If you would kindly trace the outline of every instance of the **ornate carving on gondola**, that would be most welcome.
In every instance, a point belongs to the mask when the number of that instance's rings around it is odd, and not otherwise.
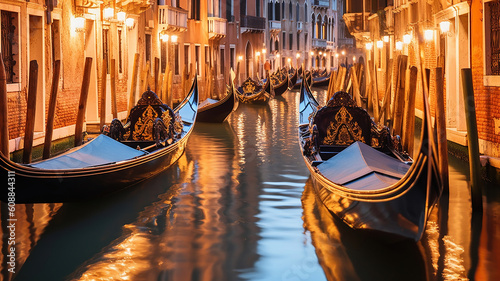
[[[253,94],[259,86],[257,83],[250,78],[247,78],[243,83],[241,87],[243,91],[244,94]]]
[[[183,128],[184,128],[182,119],[180,115],[181,114],[177,114],[179,113],[175,114],[175,118],[173,126],[174,131],[177,135],[181,135],[182,131],[183,133]]]
[[[334,93],[333,97],[328,101],[327,106],[330,107],[342,106],[347,107],[356,107],[356,103],[355,102],[348,93],[341,91],[337,91],[339,92]]]
[[[137,106],[144,105],[163,105],[163,103],[159,98],[153,91],[149,90],[148,90],[144,92],[141,97],[137,103]]]
[[[132,135],[132,139],[135,140],[149,141],[153,140],[153,128],[154,122],[158,115],[154,109],[150,106],[147,106],[146,110],[144,110],[142,115],[137,120],[134,125],[134,129]]]
[[[109,126],[104,126],[102,130],[102,133],[114,139],[119,141],[123,141],[125,138],[126,130],[121,122],[116,118],[111,121],[111,122]]]
[[[323,140],[322,144],[327,145],[349,145],[357,141],[360,141],[366,143],[362,130],[358,123],[354,121],[352,116],[345,107],[341,107],[335,116],[334,121],[331,121],[328,127],[326,132],[326,136]]]

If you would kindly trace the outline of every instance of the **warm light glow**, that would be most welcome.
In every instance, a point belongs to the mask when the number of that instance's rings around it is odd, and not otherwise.
[[[336,52],[335,57],[338,58],[339,56],[338,52],[337,54]]]
[[[260,57],[260,52],[258,50],[256,53],[257,58],[259,55]]]
[[[424,38],[426,41],[430,41],[433,40],[434,36],[434,31],[431,29],[429,29],[424,31]]]
[[[297,53],[296,56],[296,58],[300,58],[300,53]]]
[[[291,58],[289,58],[286,60],[290,63],[291,62]]]
[[[451,23],[448,21],[443,21],[438,25],[440,25],[440,29],[442,33],[445,33],[450,31],[450,27]]]
[[[108,7],[103,9],[103,16],[104,20],[109,20],[113,18],[114,16],[114,9],[110,7]]]
[[[160,39],[164,42],[168,42],[169,36],[168,34],[160,34]]]
[[[352,61],[355,62],[356,61],[356,57],[354,56],[353,55]]]
[[[171,38],[171,42],[175,43],[176,41],[177,43],[178,37],[177,35],[176,35],[172,35]]]
[[[275,57],[278,57],[279,59],[280,55],[279,53],[275,55],[277,56]]]
[[[262,54],[266,54],[267,50],[265,48],[263,49],[262,50]]]
[[[127,18],[125,21],[125,25],[129,28],[133,28],[135,23],[135,22],[134,18]]]
[[[403,48],[403,42],[399,41],[397,41],[395,45],[396,50],[402,50]]]
[[[326,57],[328,55],[325,53],[323,53],[323,56]]]
[[[123,23],[124,21],[125,23],[126,17],[126,13],[122,11],[120,12],[118,12],[117,15],[117,19],[118,21]]]
[[[390,36],[386,35],[382,37],[383,41],[387,43],[388,41],[389,43],[389,37]]]
[[[320,50],[319,55],[322,55],[322,52]]]
[[[73,18],[72,23],[73,26],[75,31],[80,32],[86,31],[85,30],[85,18],[81,17],[75,17],[77,18]]]
[[[412,35],[410,34],[406,34],[404,35],[403,36],[403,41],[406,45],[407,44],[411,43],[412,37]]]
[[[377,48],[383,48],[383,41],[381,40],[377,41],[376,44]]]
[[[311,56],[314,56],[314,52],[312,50],[310,53]]]
[[[345,51],[343,49],[341,53],[344,57],[345,54]]]
[[[243,60],[243,56],[239,55],[241,56],[238,56],[238,60],[240,61]]]
[[[365,46],[366,50],[370,51],[371,49],[372,51],[373,43],[369,42],[365,44]]]

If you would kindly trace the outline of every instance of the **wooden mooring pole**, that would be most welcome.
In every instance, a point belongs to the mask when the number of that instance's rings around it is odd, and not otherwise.
[[[468,149],[470,170],[471,190],[471,199],[473,212],[482,213],[483,209],[482,204],[481,176],[480,171],[480,159],[478,139],[477,121],[476,118],[474,96],[472,74],[470,67],[461,69],[465,111],[466,115]]]
[[[110,84],[111,92],[111,109],[113,117],[113,118],[117,118],[118,117],[117,112],[117,104],[116,85],[116,61],[115,59],[111,59],[110,76],[110,80],[111,86]]]
[[[100,130],[102,130],[105,123],[106,117],[106,98],[107,78],[107,60],[103,59],[102,71],[101,76],[101,88],[100,107]]]
[[[130,87],[129,99],[128,110],[130,113],[130,111],[135,104],[136,91],[137,86],[139,63],[140,54],[135,52],[132,72],[131,89]]]
[[[34,132],[36,108],[36,102],[38,75],[38,64],[36,60],[32,60],[30,63],[29,74],[29,83],[27,105],[27,109],[24,141],[23,156],[22,161],[26,164],[31,162],[32,158],[32,149]]]
[[[448,155],[447,139],[446,130],[446,117],[445,113],[444,92],[444,76],[443,69],[439,66],[436,70],[436,121],[437,137],[438,149],[439,165],[439,169],[443,182],[444,189],[443,190],[444,193],[448,193],[449,189]]]
[[[4,156],[9,157],[9,142],[8,119],[8,114],[7,97],[6,80],[6,76],[5,67],[3,61],[3,57],[0,53],[0,151]]]
[[[53,128],[55,113],[57,98],[57,94],[59,82],[60,72],[60,60],[56,60],[54,64],[54,70],[52,79],[51,92],[49,100],[48,116],[47,117],[46,130],[44,144],[43,155],[43,159],[46,159],[50,157],[50,151],[53,132]]]
[[[87,57],[85,61],[84,74],[83,78],[82,83],[80,98],[77,115],[75,130],[74,143],[75,147],[81,145],[83,141],[83,126],[85,117],[89,86],[90,82],[90,78],[92,61],[92,57]]]

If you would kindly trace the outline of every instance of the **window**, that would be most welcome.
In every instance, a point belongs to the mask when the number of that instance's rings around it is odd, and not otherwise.
[[[246,14],[246,0],[241,0],[240,3],[240,15],[245,16]]]
[[[174,67],[175,75],[179,75],[179,44],[176,43],[174,46],[174,52],[175,60]]]
[[[293,35],[291,32],[289,35],[289,50],[292,50],[293,40]]]
[[[299,40],[300,36],[300,33],[297,33],[296,44],[297,45],[296,48],[298,52],[300,49],[300,38]]]
[[[149,69],[151,72],[151,68],[153,64],[151,58],[152,60],[152,38],[151,34],[147,34],[145,35],[146,41],[146,51],[145,49],[146,57],[146,62],[150,61],[150,69]]]
[[[274,14],[275,18],[274,19],[278,21],[282,20],[281,19],[280,10],[280,5],[278,1],[276,1],[274,5],[275,5],[275,10],[274,8],[275,16]]]
[[[122,34],[122,30],[120,29],[117,30],[118,34],[118,73],[122,74],[123,72],[123,44],[122,40],[123,40]]]
[[[235,51],[235,47],[232,47],[231,45],[230,50],[230,67],[234,70],[235,67],[234,66]]]
[[[296,6],[296,20],[297,22],[301,19],[299,17],[300,13],[299,4],[297,1]]]
[[[293,8],[291,0],[289,3],[289,19],[292,20],[293,20]]]
[[[306,22],[308,22],[308,20],[307,13],[308,15],[307,10],[307,3],[305,3],[304,12],[305,23]]]
[[[284,19],[285,17],[285,4],[284,0],[282,2],[281,9],[281,13]]]
[[[262,0],[257,0],[255,1],[256,7],[256,17],[260,17],[260,1]]]
[[[304,38],[304,49],[307,50],[308,48],[307,49],[308,37],[308,33],[305,33]]]
[[[499,24],[500,16],[500,6],[498,1],[493,1],[484,3],[485,12],[484,16],[485,32],[485,51],[486,75],[500,75],[500,22]]]
[[[224,74],[225,70],[225,50],[226,49],[222,48],[220,50],[220,74]]]
[[[209,46],[205,46],[205,63],[210,66],[211,65],[210,60],[210,55]]]
[[[282,48],[285,49],[286,49],[285,40],[286,33],[284,31],[282,34]]]
[[[19,83],[19,77],[20,73],[19,68],[20,63],[19,60],[19,32],[18,13],[14,12],[7,11],[1,10],[1,51],[4,62],[6,74],[6,79],[8,84],[15,83]]]
[[[168,43],[162,40],[160,40],[161,44],[160,49],[161,55],[161,62],[160,71],[161,73],[165,73],[168,59],[167,58],[167,45]]]
[[[189,70],[190,66],[190,58],[189,60],[190,52],[190,45],[186,44],[188,45],[184,45],[184,56],[185,54],[184,61],[184,66],[188,68]]]
[[[198,45],[196,45],[195,48],[195,53],[196,65],[196,69],[197,75],[200,75],[201,73],[201,47]]]
[[[109,27],[105,26],[103,26],[102,34],[103,40],[103,58],[106,62],[107,66],[107,74],[110,74],[110,59],[109,40]]]
[[[191,0],[190,5],[191,8],[190,13],[190,17],[191,19],[200,20],[200,0]]]
[[[235,0],[226,0],[226,18],[228,22],[232,22],[233,20],[234,14],[233,5],[233,1]]]

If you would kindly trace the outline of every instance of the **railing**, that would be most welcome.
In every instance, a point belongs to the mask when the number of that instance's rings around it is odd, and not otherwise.
[[[347,13],[343,15],[343,19],[350,33],[353,34],[357,32],[362,32],[367,31],[368,27],[368,22],[367,20],[370,14],[366,13],[365,16],[366,21],[365,24],[365,30],[363,30],[363,17],[362,13]]]
[[[297,31],[299,32],[303,30],[304,28],[304,26],[303,22],[299,21],[298,23],[297,21]]]
[[[263,17],[259,17],[244,15],[242,15],[240,25],[242,29],[242,33],[244,31],[244,27],[247,31],[248,29],[264,31],[265,29],[265,18]]]
[[[209,38],[212,39],[216,37],[218,38],[222,38],[226,36],[226,19],[215,17],[208,17],[208,26]]]
[[[312,43],[312,48],[326,48],[327,46],[327,41],[325,39],[321,39],[313,38]]]
[[[329,6],[329,1],[327,0],[313,0],[312,2],[312,6],[315,6],[324,8],[328,8]]]
[[[281,29],[281,21],[269,21],[269,30],[272,31],[280,31]]]
[[[160,30],[175,31],[187,31],[187,11],[180,8],[173,7],[166,5],[158,5],[158,22]]]
[[[327,47],[325,47],[329,50],[334,50],[334,42],[332,41],[327,41]]]
[[[338,40],[337,41],[339,46],[354,45],[354,38],[338,38]]]

